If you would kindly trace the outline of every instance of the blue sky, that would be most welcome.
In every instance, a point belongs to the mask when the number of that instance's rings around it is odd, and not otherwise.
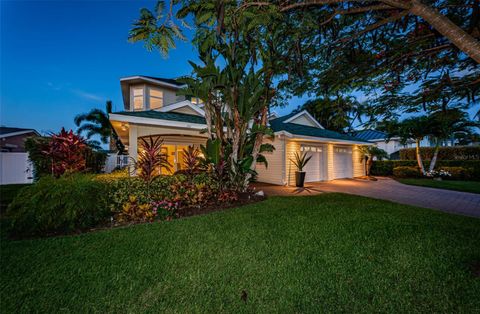
[[[74,128],[73,118],[76,114],[84,112],[96,107],[104,108],[105,100],[112,99],[115,110],[123,110],[119,81],[121,77],[139,74],[164,77],[176,77],[190,73],[190,67],[186,60],[196,60],[195,51],[189,43],[180,43],[167,59],[163,59],[158,52],[147,52],[140,43],[132,44],[127,42],[128,32],[133,21],[137,18],[141,7],[153,8],[155,1],[1,1],[1,57],[1,72],[0,125],[34,128],[41,132],[58,131],[61,127]],[[303,102],[295,99],[289,107],[278,110],[282,114]]]

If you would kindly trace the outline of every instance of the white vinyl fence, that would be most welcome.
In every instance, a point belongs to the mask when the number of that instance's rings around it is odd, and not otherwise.
[[[0,152],[0,184],[14,184],[33,183],[33,166],[28,158],[28,153],[18,152]]]

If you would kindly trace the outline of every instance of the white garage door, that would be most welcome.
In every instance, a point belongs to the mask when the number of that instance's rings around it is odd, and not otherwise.
[[[305,167],[304,170],[306,173],[305,178],[305,182],[314,182],[322,180],[323,157],[323,152],[322,147],[306,145],[302,145],[300,149],[308,155],[306,156],[311,156],[310,160]]]
[[[335,146],[334,149],[333,172],[334,179],[349,178],[353,177],[353,168],[352,151],[351,147],[339,147]]]

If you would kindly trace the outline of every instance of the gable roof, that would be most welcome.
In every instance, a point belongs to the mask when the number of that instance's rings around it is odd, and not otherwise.
[[[130,81],[144,81],[151,82],[172,87],[175,88],[180,88],[186,85],[185,84],[179,82],[175,79],[166,78],[140,75],[134,75],[132,76],[124,77],[120,79],[121,82]]]
[[[375,130],[366,129],[364,130],[352,132],[354,133],[352,135],[356,137],[367,141],[374,140],[384,140],[387,138],[387,134],[384,132],[379,131]]]
[[[151,110],[147,111],[132,111],[134,112],[126,111],[111,113],[114,115],[120,115],[144,118],[156,119],[172,121],[189,123],[200,124],[206,124],[205,118],[197,115],[193,115],[181,113],[171,112],[163,112]]]
[[[296,123],[295,120],[296,120],[302,117],[302,116],[309,121],[316,127],[324,129],[322,125],[306,110],[304,110],[302,111],[292,115],[285,120],[284,119],[284,123],[289,123],[300,124],[305,125],[302,123]]]
[[[9,127],[0,127],[0,137],[5,138],[3,137],[8,137],[18,135],[29,133],[34,133],[39,136],[40,134],[34,129],[19,128]]]
[[[198,115],[205,116],[205,113],[203,109],[202,109],[198,106],[191,103],[192,102],[188,100],[185,100],[178,102],[164,106],[158,109],[156,109],[156,111],[165,112],[173,112],[178,109],[186,107],[190,108],[190,109],[198,114]]]
[[[314,127],[292,123],[286,122],[298,113],[291,113],[291,114],[275,119],[270,120],[270,126],[274,132],[286,131],[287,132],[295,135],[315,137],[332,139],[339,140],[359,142],[363,142],[368,143],[367,141],[351,136],[328,130],[321,128]]]

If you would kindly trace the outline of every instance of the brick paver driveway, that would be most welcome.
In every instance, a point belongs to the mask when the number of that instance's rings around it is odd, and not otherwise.
[[[358,195],[387,200],[399,203],[435,209],[447,212],[477,217],[480,217],[480,194],[476,194],[408,185],[402,184],[392,179],[379,177],[377,181],[370,181],[354,179],[335,180],[330,182],[308,183],[303,190],[293,187],[286,187],[257,183],[255,186],[257,190],[264,190],[267,195],[312,195],[327,192],[338,192]]]

